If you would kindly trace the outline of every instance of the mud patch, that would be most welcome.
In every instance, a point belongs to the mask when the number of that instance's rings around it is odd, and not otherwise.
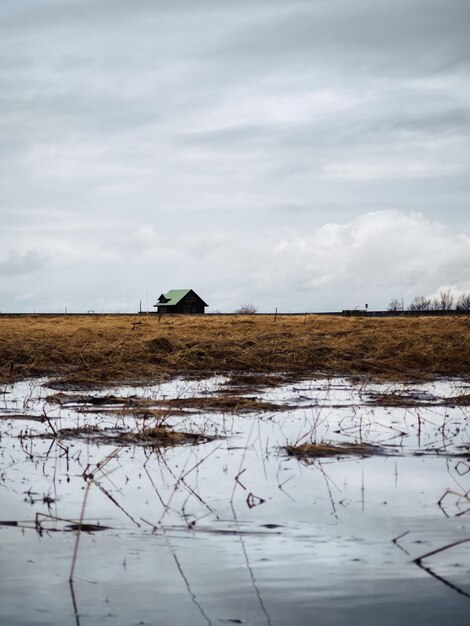
[[[380,456],[392,455],[396,453],[395,449],[366,443],[318,443],[307,443],[299,445],[289,445],[284,448],[288,455],[300,458],[317,458],[334,457],[355,456],[366,457],[375,455]]]
[[[58,405],[82,408],[88,412],[94,412],[93,408],[101,410],[113,408],[147,413],[152,409],[180,412],[183,409],[190,409],[200,412],[205,411],[228,412],[246,412],[279,411],[287,409],[287,405],[260,400],[254,396],[207,396],[187,397],[168,399],[147,399],[136,396],[121,397],[112,395],[102,396],[59,393],[46,397],[49,403]]]
[[[260,400],[256,397],[252,396],[218,396],[216,397],[206,397],[178,398],[171,400],[161,401],[160,406],[176,407],[188,409],[194,409],[198,411],[235,412],[244,413],[274,411],[281,411],[287,409],[287,405]]]
[[[221,387],[220,392],[233,395],[258,393],[263,389],[279,387],[290,383],[299,382],[302,377],[285,374],[284,375],[272,374],[233,374],[225,381]]]
[[[420,407],[443,406],[470,406],[470,394],[466,394],[450,397],[440,397],[425,393],[415,393],[398,391],[386,394],[379,394],[373,395],[370,404],[375,406],[386,407]]]
[[[100,445],[130,446],[135,445],[155,448],[191,444],[195,445],[212,441],[215,437],[203,434],[175,431],[168,427],[162,426],[147,428],[137,431],[132,431],[116,428],[108,428],[104,429],[97,426],[88,424],[80,427],[60,429],[54,432],[45,433],[31,436],[42,439],[67,440],[83,440]]]
[[[464,394],[458,396],[446,398],[444,403],[449,405],[452,406],[470,406],[470,394]]]
[[[420,407],[438,405],[443,403],[441,398],[436,397],[431,394],[425,393],[418,393],[398,391],[390,393],[380,393],[373,395],[370,404],[375,406],[386,407]]]
[[[62,392],[47,396],[46,401],[51,404],[57,404],[61,406],[65,406],[69,405],[74,406],[86,405],[91,406],[103,406],[107,407],[112,406],[136,406],[137,404],[141,405],[145,403],[145,400],[136,396],[120,397],[112,395],[99,396],[86,394],[69,394]]]
[[[0,414],[0,420],[14,420],[39,422],[43,423],[47,421],[44,416],[31,415],[25,414],[20,414],[12,412],[7,414]]]

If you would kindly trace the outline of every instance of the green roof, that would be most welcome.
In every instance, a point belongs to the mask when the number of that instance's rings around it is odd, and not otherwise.
[[[178,289],[176,290],[171,290],[166,293],[162,295],[166,298],[167,302],[158,302],[153,306],[173,306],[178,304],[185,295],[189,293],[192,289]]]

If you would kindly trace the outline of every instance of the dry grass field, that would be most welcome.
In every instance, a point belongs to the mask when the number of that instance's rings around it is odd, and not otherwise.
[[[469,317],[365,318],[348,318],[312,315],[305,316],[242,316],[170,316],[159,319],[155,316],[68,316],[46,317],[36,316],[0,318],[0,381],[4,383],[41,375],[55,375],[63,385],[102,385],[111,383],[156,381],[174,375],[203,376],[215,373],[287,373],[299,378],[314,375],[368,375],[374,378],[402,379],[447,376],[470,378],[470,321]]]

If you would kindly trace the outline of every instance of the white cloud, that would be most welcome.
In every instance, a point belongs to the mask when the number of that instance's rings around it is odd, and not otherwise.
[[[368,213],[347,224],[328,223],[309,236],[304,235],[282,240],[276,247],[276,258],[274,262],[273,274],[283,279],[279,289],[287,289],[289,284],[296,284],[308,293],[310,298],[321,306],[330,303],[337,308],[355,306],[367,302],[376,308],[386,307],[388,297],[404,297],[410,299],[415,295],[432,293],[452,284],[457,291],[470,291],[470,236],[445,227],[442,223],[427,220],[422,214],[408,214],[391,210]]]
[[[220,231],[194,227],[192,234],[182,230],[171,235],[150,224],[143,225],[128,235],[121,231],[112,238],[106,232],[106,239],[95,238],[82,248],[79,241],[58,242],[45,267],[36,262],[44,254],[37,250],[34,255],[10,258],[11,267],[27,267],[26,258],[35,263],[34,281],[26,274],[9,281],[1,309],[7,310],[7,299],[14,300],[15,292],[31,294],[17,304],[27,310],[68,306],[69,310],[77,309],[116,310],[119,301],[121,310],[135,310],[140,299],[152,300],[168,288],[194,287],[213,308],[230,311],[243,302],[252,301],[262,310],[280,310],[291,311],[340,309],[360,306],[367,302],[371,308],[385,308],[391,298],[403,298],[409,303],[415,295],[432,295],[451,284],[456,292],[470,292],[470,236],[428,219],[422,214],[386,210],[366,213],[347,223],[330,222],[313,229],[288,228],[282,236],[269,229],[264,232],[239,231],[231,236]],[[37,292],[32,289],[33,285],[41,287]]]

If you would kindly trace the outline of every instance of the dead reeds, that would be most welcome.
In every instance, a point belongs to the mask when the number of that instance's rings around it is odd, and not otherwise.
[[[460,317],[386,318],[347,318],[310,315],[306,317],[277,316],[276,322],[269,316],[196,316],[155,317],[93,316],[76,317],[63,315],[55,317],[0,317],[0,382],[6,383],[34,376],[56,376],[58,387],[97,386],[120,382],[156,381],[176,375],[199,377],[216,373],[289,373],[297,377],[316,375],[365,375],[377,378],[400,379],[447,376],[470,377],[470,320]]]

